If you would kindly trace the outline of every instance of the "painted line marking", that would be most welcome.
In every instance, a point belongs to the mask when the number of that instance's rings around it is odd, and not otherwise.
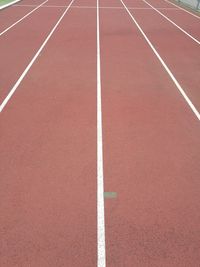
[[[73,8],[78,8],[83,9],[81,8],[88,9],[94,9],[95,8],[96,10],[96,7],[92,6],[75,6],[74,4]],[[107,7],[109,6],[103,7],[104,6],[98,8],[101,9],[121,9],[121,7],[115,6]]]
[[[5,8],[15,4],[16,3],[22,1],[20,0],[16,0],[14,1],[9,3],[2,6],[0,6],[0,10],[4,9]]]
[[[84,9],[95,9],[96,11],[96,6],[79,6],[73,5],[75,6],[71,6],[71,8]],[[42,6],[42,8],[65,8],[68,6],[64,5],[46,5]],[[122,10],[124,9],[123,7],[107,6],[102,6],[98,8],[101,9],[118,9]],[[144,10],[150,10],[153,8],[143,7],[129,7],[129,9]],[[174,8],[172,7],[170,8],[158,8],[156,9],[163,10],[178,10],[178,8]],[[36,5],[13,5],[16,7],[33,7]]]
[[[101,73],[100,50],[100,33],[99,4],[99,0],[97,0],[97,5],[96,9],[97,15],[97,267],[105,267],[106,265],[106,260],[105,237],[105,223],[104,200],[104,183],[103,162],[103,148],[102,125],[102,108],[101,85]]]
[[[136,20],[130,12],[124,3],[123,0],[120,0],[125,9],[137,27],[152,50],[164,68],[172,80],[183,97],[191,109],[196,116],[199,121],[200,119],[200,114],[198,110],[196,108],[183,89],[172,73],[169,68],[159,54],[144,32]]]
[[[0,106],[0,112],[2,112],[4,108],[13,95],[24,78],[36,60],[47,43],[55,31],[65,15],[74,1],[75,0],[72,0],[67,8],[66,8],[64,12],[59,19],[51,31],[48,35],[43,43],[35,55],[32,59],[31,61],[26,68],[9,93],[3,101],[1,105]]]
[[[43,8],[49,8],[47,7],[56,8],[65,8],[69,6],[67,5],[44,5]],[[12,6],[16,7],[34,7],[37,5],[25,4],[17,4]]]
[[[0,31],[0,36],[2,36],[4,34],[20,22],[30,15],[35,11],[38,9],[47,2],[49,1],[47,0],[45,1],[35,8],[20,19],[7,28],[1,32]]]
[[[113,199],[113,198],[117,198],[117,193],[115,192],[104,192],[104,198]]]
[[[197,18],[198,19],[200,19],[200,16],[198,16],[181,7],[167,0],[163,0],[166,2],[172,5],[185,12]]]
[[[182,32],[185,34],[198,44],[200,45],[200,41],[199,41],[183,29],[174,22],[161,12],[158,10],[145,0],[142,1],[144,2],[148,5],[154,10],[158,13],[168,21],[176,27]]]

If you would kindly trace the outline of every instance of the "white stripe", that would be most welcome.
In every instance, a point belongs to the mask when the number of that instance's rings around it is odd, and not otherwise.
[[[74,1],[75,0],[72,0],[69,5],[60,18],[47,37],[35,55],[32,59],[31,61],[26,68],[9,93],[6,98],[5,98],[0,106],[0,111],[1,113],[7,103],[15,92],[22,81],[34,63],[41,52],[45,46],[56,29],[67,12]]]
[[[84,9],[95,9],[96,11],[96,6],[77,6],[73,5],[72,7],[71,5],[71,8]],[[98,8],[101,9],[117,9],[121,10],[125,8],[124,7],[114,6],[102,6]],[[41,7],[45,8],[65,8],[68,6],[64,5],[46,5]],[[144,10],[150,10],[153,8],[145,7],[129,7],[129,9]],[[160,8],[160,7],[156,9],[163,10],[177,10],[179,9],[174,7],[166,8],[168,7],[164,8]],[[35,7],[35,5],[24,5],[20,4],[22,5],[13,5],[16,7]]]
[[[167,0],[163,0],[166,2],[172,5],[185,12],[197,18],[198,19],[200,19],[200,16],[198,16],[181,7]]]
[[[151,8],[145,7],[129,7],[129,10],[135,9],[138,10],[151,10]],[[167,8],[163,7],[159,7],[156,9],[163,10],[176,10],[179,8],[170,8],[172,7],[169,8],[165,7]]]
[[[111,7],[107,6],[103,7],[104,6],[100,7],[97,8],[101,9],[121,9],[121,7],[113,6],[109,6]],[[79,8],[94,9],[95,8],[96,10],[96,7],[94,6],[75,6],[74,4],[73,8]]]
[[[47,5],[43,6],[43,8],[65,8],[69,6],[67,5]],[[34,7],[37,5],[25,4],[21,4],[17,5],[14,5],[14,7]],[[94,8],[96,8],[95,6]]]
[[[130,12],[122,0],[120,0],[127,12],[136,25],[143,36],[155,54],[170,77],[176,86],[187,103],[198,119],[199,121],[200,119],[200,114],[192,102],[186,94],[181,86],[172,73],[159,54],[144,32],[136,20]]]
[[[10,26],[0,33],[0,36],[7,32],[9,30],[20,22],[31,14],[39,8],[44,4],[49,1],[47,0],[45,1],[30,12],[28,13],[20,19],[14,23]]]
[[[154,10],[162,16],[168,21],[171,23],[181,31],[189,37],[198,44],[200,45],[200,41],[199,41],[183,29],[170,19],[158,10],[145,0],[142,1],[144,2],[148,5]]]
[[[105,239],[105,225],[104,202],[104,186],[103,163],[103,150],[102,129],[102,111],[101,88],[101,74],[100,51],[100,34],[99,11],[99,0],[97,0],[97,267],[105,267],[106,265]]]
[[[22,0],[16,0],[14,1],[9,3],[2,6],[0,6],[0,10],[12,5]]]

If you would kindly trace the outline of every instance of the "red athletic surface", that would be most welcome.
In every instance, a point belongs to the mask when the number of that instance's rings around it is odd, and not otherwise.
[[[20,8],[16,6],[11,6],[8,8],[6,8],[0,11],[0,32],[1,32],[8,27],[14,23],[18,20],[20,19],[28,13],[33,9],[35,8],[31,7],[20,7]]]
[[[168,66],[180,83],[197,108],[200,107],[200,92],[199,88],[200,76],[200,60],[199,45],[186,35],[176,28],[169,22],[164,19],[161,15],[157,13],[153,10],[131,10],[131,12],[137,20],[147,35],[150,40],[154,45]],[[200,26],[200,19],[198,22]]]
[[[96,8],[70,8],[61,23],[0,115],[0,267],[59,267],[63,266],[88,267],[97,266],[97,170],[97,151],[96,90],[97,86],[96,51]],[[106,261],[108,267],[168,267],[199,266],[200,258],[200,141],[200,123],[183,98],[123,7],[119,0],[100,0],[100,7],[122,7],[113,9],[109,8],[100,8],[100,27],[104,168],[105,191],[117,192],[117,199],[105,199],[105,217]],[[182,33],[153,10],[131,9],[131,12],[195,105],[200,111],[200,64],[199,45]],[[0,37],[0,104],[35,54],[63,12],[65,7],[43,7],[37,11]],[[200,20],[189,15],[180,10],[160,10],[198,39],[199,35]],[[35,7],[22,7],[9,7],[0,12],[1,31]],[[73,6],[96,6],[96,0],[75,0]],[[144,2],[136,0],[123,0],[129,7],[148,7]],[[68,5],[71,1],[63,0],[49,0],[46,5]],[[155,7],[170,7],[165,1],[150,0]],[[32,0],[23,0],[19,4],[39,5],[42,1]]]
[[[158,10],[161,12],[170,19],[194,37],[199,40],[200,40],[200,29],[199,31],[200,15],[198,20],[197,18],[178,8],[176,10],[175,8],[172,4],[165,2],[165,7],[166,9]],[[147,0],[147,2],[151,4],[153,7],[157,8],[161,8],[163,7],[162,3],[164,3],[162,1],[152,0]]]

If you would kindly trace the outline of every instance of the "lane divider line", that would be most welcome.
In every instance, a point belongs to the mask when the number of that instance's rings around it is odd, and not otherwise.
[[[198,19],[200,19],[200,16],[198,16],[181,7],[167,0],[163,0],[166,2],[172,5],[185,12],[197,18]]]
[[[144,32],[136,20],[130,12],[126,5],[124,4],[123,0],[120,0],[125,9],[139,30],[150,47],[162,65],[170,77],[185,100],[193,112],[196,116],[199,121],[200,119],[200,114],[199,112],[194,105],[181,86],[174,76],[169,68],[159,54],[153,45]]]
[[[71,8],[75,8],[80,9],[78,8],[83,9],[96,9],[96,7],[94,6],[75,6],[75,5]],[[99,5],[99,9],[121,9],[121,7],[115,6],[109,6],[111,7],[107,6],[103,7],[104,6],[100,7]]]
[[[35,8],[20,19],[7,28],[1,32],[0,31],[0,36],[2,36],[4,34],[20,22],[30,15],[35,11],[38,9],[47,2],[49,1],[47,0],[45,1]]]
[[[78,6],[74,5],[70,8],[85,9],[95,9],[96,11],[96,6]],[[102,6],[98,8],[101,9],[117,9],[121,10],[125,9],[123,7],[113,6]],[[46,5],[41,7],[45,8],[65,8],[68,6],[64,5]],[[145,7],[129,7],[129,10],[133,9],[140,10],[150,10],[153,8]],[[166,8],[159,7],[156,9],[161,10],[177,10],[179,9],[174,7]],[[13,5],[16,7],[35,7],[35,5]]]
[[[67,5],[47,5],[43,6],[43,8],[65,8],[69,6]],[[33,5],[29,4],[17,4],[13,6],[16,7],[35,7],[36,5],[31,4]],[[94,8],[96,8],[95,6]]]
[[[0,106],[0,112],[2,112],[4,108],[13,95],[24,78],[36,60],[53,34],[62,20],[65,15],[71,6],[73,4],[74,0],[72,0],[69,5],[65,10],[53,28],[44,41],[39,49],[30,62],[15,84]]]
[[[200,45],[200,41],[199,41],[187,32],[182,28],[175,23],[175,22],[170,19],[165,15],[149,3],[145,0],[142,1],[144,2],[149,6],[163,17],[172,24],[185,34],[198,44]]]
[[[97,67],[97,267],[105,267],[106,265],[106,261],[105,238],[105,222],[104,201],[104,183],[103,160],[103,148],[102,125],[102,107],[101,84],[101,76],[100,41],[100,29],[99,0],[97,0],[97,5],[96,9],[97,15]]]

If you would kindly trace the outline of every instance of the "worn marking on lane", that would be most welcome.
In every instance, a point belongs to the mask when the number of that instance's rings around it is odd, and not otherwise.
[[[124,4],[123,0],[120,0],[125,9],[130,17],[133,21],[139,30],[150,47],[162,65],[170,77],[185,100],[193,112],[196,116],[199,121],[200,119],[200,114],[199,112],[190,99],[187,95],[184,90],[179,83],[167,65],[161,57],[153,45],[144,32],[136,20],[130,12],[126,5]]]
[[[187,32],[182,28],[175,23],[175,22],[170,19],[165,15],[149,3],[145,0],[142,1],[144,2],[148,5],[154,10],[158,13],[168,21],[176,27],[182,32],[185,34],[198,44],[200,45],[200,41],[199,41]]]
[[[104,192],[104,198],[105,198],[108,199],[106,198],[110,199],[117,198],[117,193],[115,192]]]
[[[47,0],[45,1],[35,8],[20,19],[7,28],[1,32],[0,31],[0,36],[2,36],[4,34],[16,25],[26,18],[38,9],[47,2],[49,1]]]
[[[106,261],[105,238],[105,221],[104,200],[104,183],[103,160],[103,148],[102,125],[102,108],[101,85],[101,72],[100,49],[100,37],[99,4],[99,0],[97,0],[97,6],[96,10],[97,14],[97,266],[100,267],[105,267],[106,265]]]
[[[0,106],[0,112],[2,112],[4,108],[13,95],[24,78],[36,60],[47,43],[55,31],[65,15],[75,0],[72,0],[69,5],[65,10],[53,28],[46,38],[45,40],[39,49],[30,62],[15,84]]]

